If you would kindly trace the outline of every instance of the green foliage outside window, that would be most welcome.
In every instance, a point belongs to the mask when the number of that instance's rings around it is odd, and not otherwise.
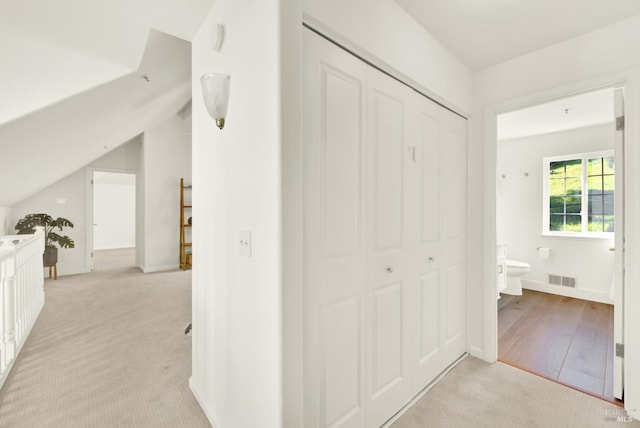
[[[586,202],[586,232],[614,232],[614,160],[613,156],[603,157],[585,158],[583,168],[583,158],[549,162],[548,190],[549,204],[549,231],[562,232],[583,232],[583,202]],[[586,180],[583,180],[583,173],[586,173]]]

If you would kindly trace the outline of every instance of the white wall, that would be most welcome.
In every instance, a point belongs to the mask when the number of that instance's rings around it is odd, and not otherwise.
[[[319,30],[335,35],[339,42],[355,48],[358,53],[377,63],[382,62],[396,75],[415,83],[435,99],[461,112],[470,112],[472,107],[472,74],[455,56],[448,51],[430,34],[392,0],[303,0],[305,20],[316,27],[315,23],[319,23]]]
[[[283,427],[294,428],[303,426],[303,288],[303,210],[302,111],[302,54],[303,50],[301,18],[302,14],[301,0],[283,0],[280,15],[282,51],[281,68],[282,114],[281,118],[282,140],[281,158],[282,168],[282,224],[287,226],[282,229],[283,251],[282,269],[283,281],[282,300],[283,304],[282,325],[283,343]]]
[[[7,233],[15,233],[13,227],[20,218],[27,214],[45,212],[55,217],[65,217],[75,225],[73,229],[65,229],[64,233],[75,240],[75,249],[59,249],[58,275],[68,275],[88,272],[89,268],[86,263],[87,242],[86,229],[86,174],[84,168],[55,183],[27,199],[13,206],[11,210],[11,229]],[[137,165],[140,145],[140,138],[135,138],[129,142],[98,159],[87,167],[120,170],[129,170],[133,165]]]
[[[280,75],[280,0],[218,0],[192,43],[193,73],[193,182],[194,223],[193,312],[193,361],[190,387],[215,428],[282,427],[282,351],[281,162],[281,126],[280,81],[286,77]],[[205,111],[201,93],[200,75],[216,71],[225,71],[231,74],[229,110],[224,130],[219,130]],[[226,25],[224,45],[219,53],[211,49],[211,27],[215,21]],[[252,233],[252,257],[239,256],[239,230]]]
[[[10,208],[6,207],[0,207],[0,236],[5,235],[9,233],[8,231],[12,230],[12,225],[10,225]],[[10,232],[13,233],[13,231]]]
[[[136,201],[135,174],[117,173],[94,171],[94,190],[93,209],[94,231],[93,250],[99,250],[129,248],[135,247]]]
[[[183,120],[176,115],[157,126],[146,131],[144,135],[143,179],[144,187],[143,211],[144,243],[144,255],[140,266],[145,273],[179,268],[179,220],[180,216],[179,187],[180,178],[184,177],[188,183],[191,178],[191,119]]]
[[[542,236],[543,218],[543,157],[583,153],[613,149],[615,126],[609,124],[522,138],[500,141],[498,145],[497,213],[498,241],[507,242],[507,258],[531,264],[531,271],[523,277],[523,287],[573,297],[610,303],[609,295],[614,265],[614,254],[608,249],[614,246],[613,239],[575,238]],[[547,274],[561,275],[576,278],[576,289],[547,284]],[[539,260],[537,247],[546,247],[552,249],[549,259]]]
[[[626,167],[626,209],[628,221],[626,227],[626,255],[629,260],[638,260],[640,255],[640,200],[633,192],[640,192],[640,177],[636,167],[640,162],[640,127],[633,118],[637,118],[640,103],[640,57],[635,53],[640,42],[640,15],[613,25],[569,40],[481,71],[475,77],[475,91],[473,114],[470,124],[469,159],[484,160],[469,164],[469,205],[478,207],[470,226],[470,253],[484,256],[469,259],[470,276],[484,280],[470,283],[470,346],[473,354],[492,361],[496,358],[497,345],[494,339],[496,326],[495,297],[491,299],[491,289],[495,294],[495,217],[496,113],[506,112],[542,101],[625,81],[627,117],[625,162]],[[640,329],[640,314],[627,311],[625,325],[627,340],[625,351],[627,361],[640,361],[640,340],[628,333]],[[628,364],[625,375],[628,380],[625,392],[625,408],[640,409],[640,366]],[[640,281],[640,266],[636,263],[627,263],[626,278],[631,285]],[[640,301],[640,291],[635,287],[627,287],[627,301]],[[640,414],[637,409],[631,415],[637,418]]]
[[[29,213],[47,213],[55,218],[60,217],[66,218],[74,224],[74,228],[66,228],[60,233],[68,236],[75,241],[75,249],[58,249],[57,275],[66,275],[82,273],[87,271],[85,264],[86,240],[86,220],[85,185],[86,178],[84,170],[80,170],[55,183],[26,200],[12,207],[12,218],[11,227],[13,228],[19,219]]]

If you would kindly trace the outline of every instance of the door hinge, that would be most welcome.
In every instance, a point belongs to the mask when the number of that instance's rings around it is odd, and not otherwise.
[[[90,254],[91,259],[92,258],[94,257],[94,253],[92,251]]]
[[[615,346],[615,351],[616,357],[624,358],[624,344],[618,343],[616,343]]]
[[[616,118],[616,129],[617,131],[621,131],[625,129],[625,116],[620,116]]]

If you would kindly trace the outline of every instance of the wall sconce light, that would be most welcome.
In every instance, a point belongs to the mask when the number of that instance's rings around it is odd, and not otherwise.
[[[201,76],[201,83],[204,102],[210,116],[214,119],[219,129],[223,129],[228,108],[230,80],[229,74],[208,73]]]

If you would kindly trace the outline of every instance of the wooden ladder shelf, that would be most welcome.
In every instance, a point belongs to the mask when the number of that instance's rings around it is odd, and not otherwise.
[[[185,204],[185,191],[193,189],[191,185],[185,184],[183,177],[180,180],[180,267],[183,271],[192,266],[192,242],[187,241],[186,230],[190,230],[192,226],[191,204]],[[191,195],[189,195],[189,200],[191,200]],[[189,238],[191,238],[191,233],[189,233]]]

